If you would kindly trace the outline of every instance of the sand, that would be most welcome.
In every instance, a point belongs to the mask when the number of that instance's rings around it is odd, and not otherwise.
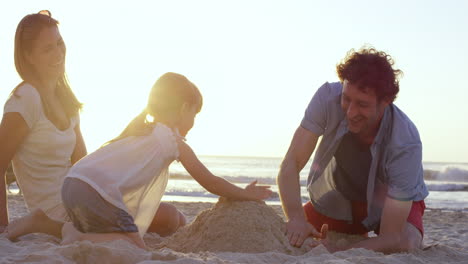
[[[78,242],[63,247],[56,238],[42,234],[33,234],[25,236],[15,243],[0,236],[0,263],[298,263],[425,263],[468,263],[468,237],[467,212],[446,212],[438,210],[427,210],[424,217],[426,234],[423,243],[433,246],[425,250],[416,250],[410,253],[400,253],[387,255],[363,249],[353,249],[332,254],[328,253],[324,247],[320,246],[310,250],[306,248],[298,249],[290,247],[282,234],[284,221],[280,206],[271,206],[255,202],[236,202],[224,200],[217,204],[194,202],[186,203],[170,202],[185,213],[190,223],[169,238],[162,238],[155,234],[148,234],[143,237],[150,250],[144,250],[123,241],[117,241],[102,243]],[[11,218],[17,218],[27,213],[22,197],[18,195],[9,195],[9,210]],[[347,243],[354,238],[340,234],[331,234],[335,243]]]

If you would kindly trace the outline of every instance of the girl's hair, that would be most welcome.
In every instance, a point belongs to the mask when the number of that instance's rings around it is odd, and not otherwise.
[[[141,113],[132,120],[118,137],[104,144],[105,145],[129,136],[137,136],[149,134],[154,124],[160,121],[165,120],[175,121],[178,117],[181,110],[184,104],[191,107],[195,105],[197,112],[200,112],[203,102],[202,95],[196,86],[184,76],[176,73],[169,72],[162,75],[153,85],[149,96],[147,105]]]
[[[53,27],[58,27],[59,22],[51,17],[51,12],[44,10],[36,14],[31,14],[24,17],[18,25],[15,36],[14,57],[16,70],[23,81],[11,93],[17,96],[16,91],[24,82],[33,83],[38,80],[37,73],[26,58],[26,54],[31,53],[34,47],[34,43],[43,29]],[[76,116],[82,107],[82,103],[79,102],[71,89],[66,73],[64,72],[62,76],[59,79],[57,85],[56,93],[66,114],[69,118]]]

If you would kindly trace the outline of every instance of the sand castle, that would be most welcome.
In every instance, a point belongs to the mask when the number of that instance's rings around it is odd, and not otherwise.
[[[222,197],[213,207],[201,212],[192,223],[186,226],[162,243],[164,246],[180,252],[200,252],[204,251],[219,252],[232,252],[255,253],[275,251],[292,255],[299,255],[303,254],[308,250],[306,244],[301,248],[295,248],[290,245],[285,234],[285,223],[281,217],[269,206],[265,202],[247,201],[234,201]]]

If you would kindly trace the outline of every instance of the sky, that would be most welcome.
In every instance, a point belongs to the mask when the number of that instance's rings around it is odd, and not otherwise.
[[[81,128],[89,152],[119,134],[132,118],[144,108],[150,88],[159,76],[170,71],[183,74],[198,86],[204,98],[204,106],[187,138],[187,143],[200,155],[256,156],[281,157],[285,155],[295,129],[299,126],[308,103],[315,92],[324,83],[338,81],[335,68],[350,49],[358,49],[364,45],[370,45],[391,55],[395,62],[395,66],[404,72],[396,105],[406,113],[418,128],[423,144],[423,160],[437,162],[468,162],[468,86],[465,78],[468,74],[468,1],[310,1],[221,1],[179,1],[10,1],[0,2],[0,101],[3,105],[11,91],[20,81],[14,66],[13,53],[14,34],[18,23],[26,15],[47,8],[60,23],[60,31],[67,47],[66,70],[75,93],[84,106],[81,118]]]

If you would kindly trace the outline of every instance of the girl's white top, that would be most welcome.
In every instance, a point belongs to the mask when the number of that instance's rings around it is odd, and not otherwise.
[[[16,95],[12,94],[4,105],[4,113],[15,112],[20,114],[29,128],[29,132],[26,137],[17,150],[12,160],[13,169],[20,187],[23,193],[26,204],[30,210],[41,208],[49,217],[62,220],[66,220],[67,216],[61,202],[61,187],[65,176],[68,172],[71,166],[71,156],[74,150],[76,142],[75,127],[79,122],[78,116],[70,119],[70,126],[63,131],[58,129],[46,116],[43,110],[41,99],[37,90],[31,84],[23,83],[16,91]]]
[[[165,125],[157,123],[149,135],[139,136],[130,136],[111,143],[99,149],[78,161],[71,169],[67,176],[77,178],[87,183],[92,187],[107,201],[115,206],[124,210],[132,216],[141,236],[145,234],[155,215],[166,187],[169,175],[168,168],[171,162],[178,158],[179,154],[176,138],[180,136]]]

